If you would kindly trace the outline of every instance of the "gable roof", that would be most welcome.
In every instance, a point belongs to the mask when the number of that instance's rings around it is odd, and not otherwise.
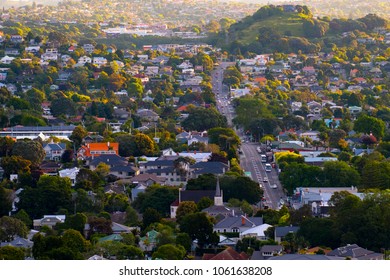
[[[98,157],[97,157],[90,162],[90,165],[95,166],[102,162],[112,166],[121,165],[127,165],[128,163],[128,161],[126,159],[115,154],[111,154],[109,155],[101,155]]]
[[[230,247],[229,247],[217,254],[205,254],[202,259],[205,260],[247,260],[250,258],[249,257],[245,252],[239,253]]]
[[[261,217],[251,217],[239,216],[237,217],[227,217],[215,225],[214,228],[222,228],[249,227],[247,228],[255,227],[259,225],[263,224],[263,218]]]
[[[283,237],[287,235],[289,233],[298,233],[296,232],[300,229],[299,228],[298,226],[287,226],[283,227],[275,227],[275,236],[278,237]]]
[[[382,255],[382,259],[384,255],[376,253],[373,251],[368,250],[360,247],[356,244],[349,244],[343,247],[340,247],[328,253],[327,256],[349,257],[356,259],[370,259],[380,257],[380,255]]]
[[[180,202],[187,201],[194,201],[195,203],[199,202],[200,199],[204,197],[207,197],[213,200],[214,199],[215,191],[216,190],[181,190],[180,193]]]

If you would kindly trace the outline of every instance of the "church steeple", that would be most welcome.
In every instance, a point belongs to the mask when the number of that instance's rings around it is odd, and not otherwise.
[[[221,189],[220,188],[219,176],[217,176],[216,191],[214,198],[214,205],[217,206],[223,206],[223,193]]]

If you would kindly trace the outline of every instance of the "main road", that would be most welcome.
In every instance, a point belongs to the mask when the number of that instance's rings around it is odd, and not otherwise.
[[[248,143],[244,141],[241,145],[240,165],[245,172],[250,172],[253,180],[259,183],[259,187],[263,188],[264,194],[264,200],[261,206],[265,206],[274,209],[279,209],[282,204],[286,201],[286,197],[279,181],[277,171],[273,167],[270,173],[265,171],[265,163],[262,163],[259,153],[257,151],[258,143]],[[232,120],[234,116],[234,109],[229,99],[229,94],[227,86],[223,84],[223,72],[225,68],[235,63],[223,62],[212,71],[212,81],[213,91],[216,97],[217,105],[218,110],[226,117],[229,126],[233,127]],[[240,131],[236,131],[241,138],[243,141],[243,135],[240,135]]]

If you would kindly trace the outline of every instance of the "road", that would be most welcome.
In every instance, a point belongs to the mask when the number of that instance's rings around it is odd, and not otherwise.
[[[262,185],[265,200],[262,206],[267,206],[273,209],[279,209],[281,205],[280,202],[281,198],[284,202],[286,199],[284,192],[282,188],[275,168],[272,168],[271,172],[265,172],[265,163],[262,163],[259,155],[257,151],[258,143],[242,143],[241,147],[242,153],[240,157],[241,167],[245,170],[243,171],[251,172],[252,179]],[[276,184],[276,188],[272,188],[270,187]],[[266,178],[267,182],[264,182],[264,178]]]
[[[265,172],[265,163],[261,163],[261,159],[259,154],[256,149],[259,145],[256,143],[247,143],[243,141],[241,146],[242,153],[240,156],[240,164],[242,169],[247,172],[251,172],[251,176],[254,181],[259,182],[259,186],[263,186],[265,200],[262,206],[266,206],[272,209],[279,209],[281,205],[281,199],[286,202],[286,197],[281,186],[276,170],[273,167],[271,172]],[[213,92],[215,93],[217,104],[217,109],[227,118],[228,126],[233,127],[232,119],[235,117],[234,109],[230,101],[228,87],[222,84],[223,78],[223,72],[226,67],[233,64],[225,62],[216,67],[211,73],[212,77]],[[243,136],[239,131],[235,131],[241,138],[243,140]],[[270,187],[276,184],[276,188],[272,188]],[[263,182],[266,177],[268,182]]]

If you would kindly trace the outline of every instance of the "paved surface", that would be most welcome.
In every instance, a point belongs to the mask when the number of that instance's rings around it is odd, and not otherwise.
[[[242,143],[241,148],[242,152],[240,155],[240,165],[245,172],[250,172],[252,179],[260,184],[258,186],[263,188],[265,201],[257,206],[263,207],[266,206],[273,209],[279,209],[281,205],[286,199],[286,197],[281,186],[276,170],[273,167],[271,172],[265,172],[265,163],[261,162],[260,154],[257,152],[258,143]],[[233,126],[232,121],[235,115],[234,113],[234,109],[228,97],[228,88],[222,83],[223,79],[223,70],[232,63],[222,63],[212,71],[212,81],[213,91],[216,95],[217,107],[220,112],[226,117],[229,126]],[[239,130],[237,133],[243,141],[243,138]],[[264,182],[264,178],[267,178],[267,182]],[[270,187],[276,185],[275,189]]]

